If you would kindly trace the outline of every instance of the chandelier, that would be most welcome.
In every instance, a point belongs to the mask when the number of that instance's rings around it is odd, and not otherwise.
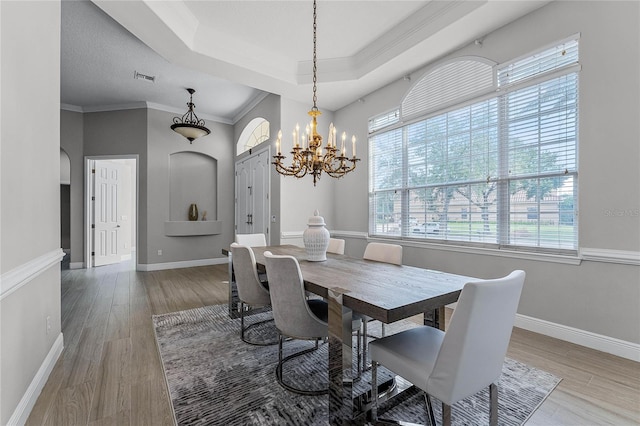
[[[292,161],[290,166],[285,166],[282,162],[286,157],[281,153],[282,139],[282,130],[278,132],[276,143],[277,155],[273,155],[276,171],[283,175],[301,178],[308,174],[312,174],[314,187],[323,172],[334,178],[339,178],[354,170],[359,160],[356,156],[356,138],[352,135],[352,158],[347,157],[345,145],[346,132],[342,132],[341,145],[338,149],[336,137],[337,131],[333,124],[330,124],[327,142],[323,148],[322,143],[322,136],[317,133],[317,118],[321,113],[317,106],[317,52],[316,48],[317,30],[317,15],[316,0],[313,0],[313,106],[307,115],[311,116],[311,123],[306,126],[305,133],[300,135],[300,129],[297,123],[293,133]]]
[[[187,90],[190,95],[190,100],[187,104],[188,110],[182,117],[173,117],[173,125],[171,125],[171,129],[188,139],[190,144],[197,138],[210,134],[210,130],[206,128],[204,120],[198,118],[194,111],[195,105],[192,100],[193,93],[195,93],[195,89],[189,88]]]

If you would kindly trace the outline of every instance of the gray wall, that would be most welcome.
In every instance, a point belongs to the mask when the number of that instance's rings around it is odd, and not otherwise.
[[[579,243],[581,248],[615,250],[636,253],[640,250],[640,223],[637,214],[619,216],[611,215],[611,211],[637,211],[640,206],[639,182],[640,132],[638,124],[640,96],[639,31],[640,2],[556,1],[486,36],[481,47],[471,44],[448,56],[480,55],[500,63],[520,56],[580,32],[580,111],[579,182]],[[640,343],[640,270],[639,266],[585,260],[578,266],[541,260],[526,260],[522,257],[509,258],[479,251],[442,250],[438,245],[405,245],[404,262],[411,265],[432,267],[452,272],[486,278],[499,276],[519,267],[528,273],[518,312],[523,315],[634,343]],[[341,213],[335,215],[336,229],[366,233],[368,224],[367,175],[368,164],[366,147],[361,144],[359,171],[341,181],[333,196],[334,204]],[[356,103],[336,112],[336,126],[356,126],[359,134],[366,135],[367,118],[398,106],[411,83],[419,79],[424,69],[412,73],[412,82],[400,80],[366,96],[364,103]],[[366,241],[352,237],[347,243],[347,254],[361,255]]]
[[[84,260],[84,224],[83,209],[84,187],[83,142],[83,113],[60,110],[60,146],[68,155],[70,162],[70,233],[71,263],[80,266]]]
[[[147,108],[126,110],[88,113],[83,113],[83,128],[84,150],[83,157],[100,156],[111,156],[138,155],[138,195],[139,199],[137,223],[138,227],[137,254],[139,263],[146,263],[147,231],[146,220],[148,203],[147,202]],[[82,160],[81,173],[84,177],[84,160]],[[83,219],[80,219],[80,226],[84,226]]]
[[[0,271],[3,283],[3,293],[0,302],[0,374],[1,382],[0,405],[0,424],[7,424],[57,339],[61,339],[60,308],[60,265],[56,263],[48,267],[38,261],[42,256],[60,251],[60,116],[59,112],[60,86],[60,1],[32,2],[4,2],[0,3],[1,106],[0,125],[1,156],[0,165],[1,206],[0,211]],[[8,273],[17,270],[35,275],[20,280],[13,293],[4,293]],[[46,331],[46,317],[51,317],[51,330]],[[29,266],[35,261],[38,267]]]
[[[196,140],[191,144],[183,137],[169,129],[174,114],[148,108],[147,130],[148,134],[147,207],[147,216],[141,215],[140,225],[142,226],[145,216],[147,233],[146,247],[141,247],[144,243],[141,236],[139,241],[140,253],[139,263],[150,264],[216,258],[222,258],[222,248],[228,248],[233,239],[234,197],[233,126],[207,120],[206,124],[212,134]],[[222,222],[222,233],[217,235],[178,237],[164,236],[164,222],[169,220],[169,156],[174,153],[188,151],[204,154],[217,160],[217,188],[213,188],[213,182],[201,182],[193,183],[205,187],[210,186],[210,191],[217,191],[217,212],[207,212],[210,220],[216,219]],[[163,254],[159,257],[158,250],[162,250]]]
[[[72,146],[62,145],[72,158],[72,211],[77,208],[81,217],[75,222],[72,214],[72,254],[79,250],[73,249],[73,228],[82,235],[83,188],[82,181],[84,156],[109,156],[138,155],[138,233],[137,246],[138,264],[144,265],[216,258],[222,257],[221,250],[228,247],[233,239],[234,186],[233,171],[233,126],[212,122],[206,122],[212,133],[206,137],[196,140],[192,144],[169,128],[174,114],[152,109],[137,109],[79,114],[62,111],[63,143],[84,139],[84,145],[76,143]],[[208,218],[222,221],[222,233],[217,235],[181,237],[167,237],[164,231],[164,222],[169,220],[169,155],[184,151],[200,153],[217,159],[217,188],[210,188],[217,193],[217,212],[208,212]],[[74,203],[74,168],[79,168],[80,180],[78,198]],[[83,255],[83,241],[80,241],[80,260]],[[162,250],[162,255],[158,255],[158,250]],[[206,181],[197,184],[207,185]]]

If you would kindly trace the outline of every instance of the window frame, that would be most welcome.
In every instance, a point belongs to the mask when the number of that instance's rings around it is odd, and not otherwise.
[[[428,110],[423,114],[412,114],[408,120],[403,119],[401,106],[397,108],[400,112],[399,120],[387,126],[377,128],[368,134],[369,152],[369,237],[384,239],[399,239],[420,244],[467,246],[478,248],[532,252],[546,254],[576,256],[579,246],[577,204],[578,194],[578,185],[579,109],[579,74],[581,67],[579,60],[579,53],[576,53],[576,63],[566,64],[556,69],[551,69],[505,86],[498,86],[494,92],[463,98],[456,102],[447,102],[440,108]],[[511,195],[504,200],[505,194],[509,194],[509,186],[515,179],[508,176],[504,170],[499,170],[495,180],[502,188],[497,200],[496,242],[478,242],[466,240],[435,238],[427,235],[425,222],[425,236],[413,237],[410,231],[413,217],[409,207],[409,193],[417,188],[408,184],[408,153],[406,132],[412,124],[424,122],[432,118],[468,107],[490,99],[495,99],[500,110],[504,98],[509,94],[568,74],[575,74],[575,110],[566,107],[575,113],[575,143],[571,146],[575,154],[575,169],[569,173],[572,179],[572,226],[573,248],[560,247],[562,240],[559,236],[555,241],[558,247],[540,245],[540,241],[535,245],[515,244],[509,233],[511,222],[509,207]],[[380,136],[399,130],[402,135],[402,182],[400,186],[388,189],[375,189],[372,178],[375,165],[375,151],[372,147],[373,141]],[[400,223],[399,232],[391,235],[383,234],[377,230],[375,203],[379,200],[378,195],[391,193],[400,198]],[[548,45],[531,53],[495,66],[493,78],[497,85],[500,70],[520,61],[573,41],[579,50],[579,34]],[[497,157],[498,163],[503,163],[509,147],[499,146]],[[449,59],[431,67],[424,75],[445,64],[449,64],[453,61]],[[370,123],[396,109],[391,109],[368,119]],[[503,117],[498,117],[498,133],[502,132],[501,127],[506,124],[501,121]],[[539,172],[532,177],[539,179],[547,177],[544,173]],[[563,214],[559,199],[558,204],[559,222]],[[540,207],[536,212],[538,219],[536,223],[540,226]],[[538,150],[543,143],[539,138],[535,145]],[[498,144],[503,145],[502,136],[498,135]],[[529,217],[528,206],[523,213]],[[555,177],[558,173],[551,173],[547,176]],[[470,215],[471,211],[466,211],[465,215]],[[538,234],[537,239],[542,239]]]

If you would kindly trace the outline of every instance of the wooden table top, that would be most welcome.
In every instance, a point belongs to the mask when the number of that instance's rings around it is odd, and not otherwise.
[[[330,289],[339,289],[344,294],[343,301],[344,306],[383,322],[389,323],[438,308],[456,301],[465,283],[478,279],[405,265],[395,265],[327,253],[327,260],[320,262],[307,261],[305,249],[300,247],[286,246],[252,247],[259,267],[264,267],[264,252],[268,250],[274,254],[295,256],[299,263],[307,290],[326,298]]]

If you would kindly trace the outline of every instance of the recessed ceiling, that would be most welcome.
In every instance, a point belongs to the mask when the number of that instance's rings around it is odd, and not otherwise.
[[[85,110],[139,102],[148,102],[186,111],[187,94],[185,87],[197,89],[194,99],[197,114],[232,124],[251,106],[269,92],[304,102],[311,101],[312,1],[291,0],[283,1],[139,1],[94,0],[95,5],[86,1],[62,1],[62,71],[61,102],[81,107]],[[452,51],[544,5],[549,1],[444,0],[430,1],[348,1],[318,0],[318,105],[324,110],[336,110]],[[135,71],[156,77],[156,83],[133,79]]]

